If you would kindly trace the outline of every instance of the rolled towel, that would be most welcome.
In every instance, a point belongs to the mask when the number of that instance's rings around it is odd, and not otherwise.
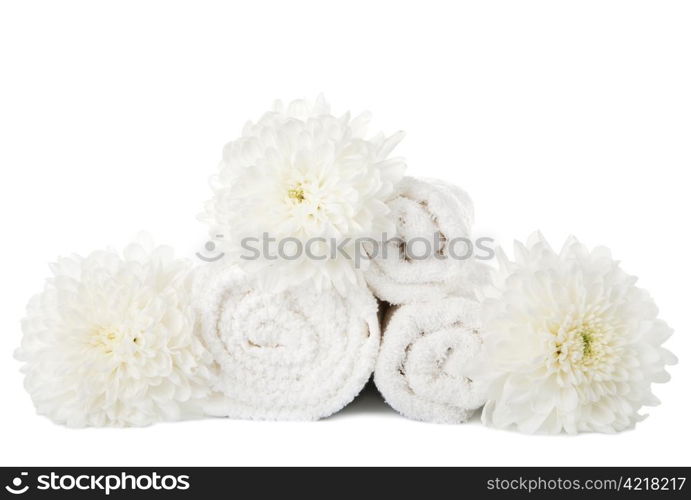
[[[461,423],[466,421],[476,409],[484,405],[484,395],[468,376],[466,371],[480,351],[482,340],[479,330],[479,303],[463,298],[448,298],[432,303],[423,303],[393,307],[387,314],[381,347],[375,370],[375,384],[389,405],[406,417],[417,420],[440,423]]]
[[[468,195],[461,189],[438,180],[404,177],[388,205],[397,226],[395,238],[390,238],[385,252],[381,249],[372,255],[365,277],[371,289],[378,298],[392,304],[405,304],[423,301],[433,301],[450,295],[473,297],[475,286],[488,281],[489,268],[474,257],[462,258],[468,256],[473,218],[473,205]],[[430,243],[425,245],[423,239]],[[435,232],[437,244],[435,248]]]
[[[218,366],[218,376],[214,388],[216,392],[206,406],[207,413],[214,416],[263,420],[314,420],[325,417],[343,408],[361,391],[373,372],[380,341],[380,333],[377,315],[377,302],[368,290],[345,297],[332,289],[318,291],[301,287],[274,293],[261,292],[242,270],[231,267],[210,266],[211,272],[201,273],[195,285],[202,337]]]

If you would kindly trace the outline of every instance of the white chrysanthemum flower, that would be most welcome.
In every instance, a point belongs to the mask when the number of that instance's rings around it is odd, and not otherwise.
[[[213,234],[222,233],[226,242],[225,249],[243,267],[279,288],[311,281],[318,287],[334,284],[343,291],[349,284],[358,282],[361,275],[358,271],[366,266],[366,253],[355,247],[356,238],[371,238],[381,242],[383,233],[393,236],[396,227],[385,202],[403,175],[405,165],[400,158],[387,158],[404,135],[400,132],[388,138],[381,134],[368,139],[365,131],[370,115],[364,114],[352,119],[349,114],[339,117],[330,114],[329,107],[320,97],[314,104],[303,101],[295,101],[286,106],[279,102],[257,122],[245,125],[242,137],[226,146],[219,173],[211,179],[215,197],[208,203],[205,218],[211,225]],[[242,248],[242,238],[257,238],[251,240]],[[340,245],[339,249],[329,243],[333,239]],[[356,260],[356,253],[361,253],[362,261]]]
[[[199,415],[200,400],[207,395],[211,382],[211,357],[196,335],[194,310],[191,304],[188,261],[174,258],[170,248],[159,247],[149,251],[145,241],[129,246],[121,255],[113,251],[97,251],[86,257],[61,258],[51,266],[54,277],[47,280],[44,291],[31,300],[22,324],[23,334],[22,343],[15,356],[24,363],[25,385],[39,413],[67,426],[137,426]]]
[[[477,377],[487,385],[488,399],[482,417],[484,423],[502,428],[514,428],[529,433],[615,432],[629,428],[645,417],[638,413],[642,406],[656,405],[659,401],[651,392],[651,383],[663,383],[670,378],[664,367],[677,361],[674,355],[661,346],[673,331],[657,317],[658,310],[647,292],[635,286],[636,279],[622,271],[607,249],[600,247],[590,251],[571,237],[559,253],[555,252],[540,234],[531,237],[526,245],[515,243],[515,262],[510,262],[502,252],[498,254],[500,268],[483,304],[483,322],[485,333],[485,352]]]

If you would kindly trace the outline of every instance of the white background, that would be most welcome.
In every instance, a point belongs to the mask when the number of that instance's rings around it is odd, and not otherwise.
[[[434,464],[457,465],[689,465],[690,258],[691,74],[691,3],[669,1],[388,2],[376,1],[121,2],[72,2],[3,1],[0,7],[0,190],[2,229],[0,289],[0,464],[5,465],[121,465]],[[206,179],[215,170],[223,144],[236,136],[246,120],[258,118],[276,98],[313,97],[323,91],[336,112],[372,110],[377,128],[408,131],[399,152],[408,158],[409,174],[442,177],[465,188],[475,199],[478,230],[506,244],[539,228],[557,247],[570,232],[589,245],[605,244],[656,298],[662,315],[677,331],[668,345],[682,360],[671,370],[673,381],[655,390],[663,401],[637,429],[617,435],[537,437],[484,428],[477,421],[459,427],[425,424],[400,418],[373,392],[335,416],[317,423],[268,423],[216,420],[157,425],[143,429],[66,429],[36,415],[11,354],[20,341],[19,321],[29,297],[40,290],[51,260],[59,255],[124,244],[141,228],[190,256],[204,244],[205,230],[195,217],[210,192]]]

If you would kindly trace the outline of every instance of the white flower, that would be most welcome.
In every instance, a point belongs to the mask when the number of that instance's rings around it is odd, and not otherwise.
[[[214,198],[208,203],[205,218],[211,225],[213,234],[222,233],[226,242],[226,251],[250,272],[266,271],[259,277],[281,288],[310,281],[318,287],[334,284],[341,290],[360,279],[359,269],[364,263],[355,261],[355,238],[371,238],[380,241],[384,232],[393,235],[395,226],[385,202],[406,168],[402,160],[387,157],[404,135],[400,132],[388,138],[380,134],[372,138],[366,137],[367,113],[352,119],[349,114],[340,117],[331,115],[327,104],[320,97],[314,105],[304,101],[295,101],[286,106],[278,102],[273,109],[257,122],[245,126],[242,137],[226,146],[219,173],[212,179]],[[242,238],[262,238],[263,233],[275,240],[269,243],[267,252],[263,251],[261,243],[254,241],[251,247],[262,251],[258,259],[250,260],[238,257],[254,255],[241,247]],[[334,251],[329,239],[337,240],[347,257]],[[295,238],[283,247],[282,255],[278,251],[281,240]],[[308,256],[306,245],[311,238],[312,242]],[[299,245],[303,251],[294,259]]]
[[[629,428],[645,417],[639,414],[640,407],[660,403],[651,391],[651,383],[663,383],[670,378],[664,367],[677,361],[674,355],[660,345],[673,333],[666,323],[657,318],[658,310],[647,292],[635,286],[636,279],[622,271],[607,249],[600,247],[590,251],[572,237],[557,254],[540,235],[536,233],[525,245],[515,243],[515,262],[510,262],[502,252],[498,255],[500,268],[483,304],[483,320],[486,348],[479,378],[487,385],[488,399],[482,417],[484,423],[502,428],[517,427],[521,432],[538,433],[616,432]]]
[[[25,385],[39,413],[69,427],[146,425],[161,420],[174,420],[199,414],[197,403],[207,394],[210,384],[210,355],[195,335],[195,318],[190,300],[189,263],[185,260],[175,260],[169,247],[159,247],[148,252],[142,244],[131,244],[121,255],[113,251],[97,251],[86,257],[61,258],[51,266],[54,276],[47,280],[44,291],[31,300],[22,325],[24,336],[15,357],[24,362]]]

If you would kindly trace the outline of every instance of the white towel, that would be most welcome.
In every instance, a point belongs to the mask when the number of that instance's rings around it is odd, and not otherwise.
[[[259,291],[245,273],[236,268],[212,265],[198,275],[195,286],[196,304],[199,314],[202,337],[218,365],[218,377],[214,388],[216,392],[206,406],[207,413],[214,416],[264,420],[314,420],[325,417],[343,408],[361,391],[373,372],[380,341],[376,299],[366,289],[345,298],[332,289],[317,291],[305,288],[290,289],[276,294]]]
[[[457,259],[452,257],[448,244],[454,240],[453,255],[464,257],[469,246],[460,239],[470,240],[473,220],[473,205],[468,195],[461,189],[437,180],[405,177],[399,184],[395,194],[387,204],[397,225],[397,238],[388,245],[386,255],[381,250],[373,256],[365,273],[368,284],[378,298],[392,304],[405,304],[423,301],[433,301],[450,295],[474,297],[474,288],[488,280],[489,268],[475,258]],[[437,259],[432,252],[427,259],[418,259],[425,254],[424,245],[419,242],[415,243],[414,238],[423,238],[432,243],[436,231],[440,234]],[[408,250],[409,256],[418,257],[414,259],[402,257],[401,252],[412,240],[414,244]]]
[[[417,420],[441,423],[461,423],[466,421],[476,409],[484,404],[484,395],[467,375],[467,370],[480,351],[482,339],[479,329],[479,303],[463,298],[448,298],[431,303],[423,303],[393,307],[387,314],[381,347],[375,371],[375,383],[389,405],[404,416]]]

